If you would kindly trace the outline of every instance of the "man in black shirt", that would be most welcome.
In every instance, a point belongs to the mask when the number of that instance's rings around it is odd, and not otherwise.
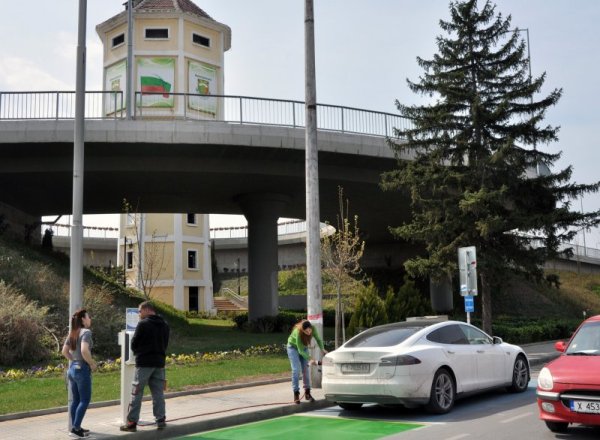
[[[136,369],[132,389],[132,394],[126,424],[120,427],[121,431],[136,432],[140,413],[144,389],[147,384],[152,394],[153,412],[158,429],[164,429],[166,425],[166,418],[164,392],[166,380],[165,375],[165,362],[170,330],[165,320],[157,314],[151,302],[145,301],[139,305],[140,320],[132,337],[131,347],[136,359]]]

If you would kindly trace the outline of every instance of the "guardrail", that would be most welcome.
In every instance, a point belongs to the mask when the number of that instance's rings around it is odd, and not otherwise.
[[[209,122],[213,121],[240,124],[257,124],[301,128],[305,126],[305,103],[301,101],[263,98],[234,95],[204,95],[184,93],[146,93],[136,92],[134,114],[134,119],[179,118]],[[317,128],[321,130],[386,137],[394,136],[394,128],[407,129],[413,124],[408,119],[396,114],[327,104],[317,104]],[[75,119],[75,91],[40,91],[38,92],[0,92],[0,120],[54,120]],[[126,118],[125,101],[123,92],[100,91],[87,91],[85,103],[85,119],[122,119]]]
[[[222,287],[220,292],[223,292],[225,297],[227,298],[236,305],[241,308],[246,309],[248,308],[248,297],[243,297],[234,292],[232,289],[226,287]]]

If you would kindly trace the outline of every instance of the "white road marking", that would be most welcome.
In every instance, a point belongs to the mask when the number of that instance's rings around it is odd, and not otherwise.
[[[531,416],[534,413],[530,412],[526,412],[528,413],[524,413],[502,421],[499,423],[510,423],[514,421],[522,418]]]
[[[471,436],[467,433],[464,434],[460,434],[446,439],[444,440],[456,440]]]

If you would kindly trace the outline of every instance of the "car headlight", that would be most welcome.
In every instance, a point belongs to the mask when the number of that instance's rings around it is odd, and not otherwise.
[[[540,389],[547,390],[552,390],[553,388],[553,378],[551,373],[549,369],[545,367],[543,368],[542,368],[538,376],[538,386]]]

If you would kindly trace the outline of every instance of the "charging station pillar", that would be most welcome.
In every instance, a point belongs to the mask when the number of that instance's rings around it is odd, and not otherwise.
[[[120,393],[121,419],[124,425],[127,421],[127,415],[129,411],[129,406],[131,401],[132,385],[135,375],[135,357],[131,347],[131,342],[136,327],[139,320],[139,313],[137,308],[126,308],[126,329],[118,333],[118,341],[121,348],[121,370]]]

